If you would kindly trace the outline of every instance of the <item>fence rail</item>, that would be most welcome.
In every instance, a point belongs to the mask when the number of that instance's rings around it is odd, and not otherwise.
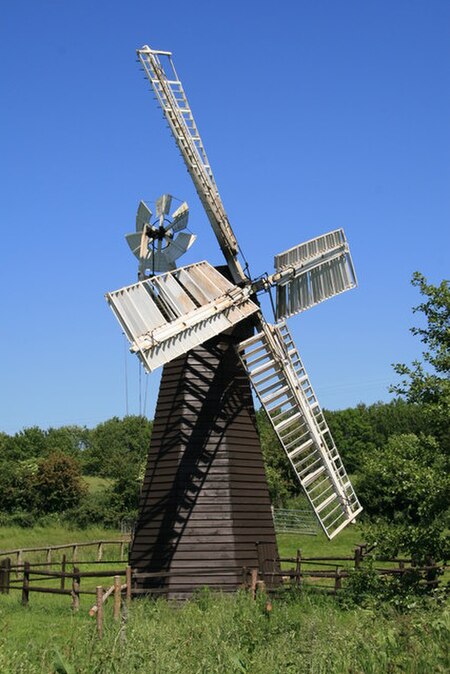
[[[345,587],[345,582],[355,570],[360,569],[373,550],[364,544],[357,545],[353,555],[304,557],[299,549],[295,557],[259,558],[259,568],[236,567],[210,568],[198,567],[173,571],[142,572],[126,566],[112,568],[114,564],[124,563],[122,558],[113,562],[101,559],[104,547],[108,545],[124,545],[128,542],[122,539],[95,541],[87,543],[16,549],[0,552],[0,559],[6,552],[16,556],[16,564],[12,563],[11,557],[3,557],[0,561],[0,593],[7,594],[14,589],[22,592],[22,604],[28,604],[30,592],[70,596],[73,611],[79,609],[81,595],[97,596],[96,604],[91,609],[91,614],[97,614],[100,635],[104,609],[99,608],[99,597],[104,604],[108,597],[114,595],[115,616],[120,607],[120,599],[124,593],[128,602],[133,595],[151,594],[158,596],[169,591],[163,582],[173,579],[192,577],[224,575],[225,572],[242,579],[242,587],[249,589],[254,596],[258,588],[273,592],[286,585],[314,588],[321,592],[337,594]],[[373,566],[374,572],[380,575],[401,577],[413,573],[417,574],[424,585],[435,587],[439,584],[439,577],[448,566],[431,562],[417,567],[411,558],[389,558],[378,562],[396,565],[391,567]],[[23,561],[17,562],[17,553],[86,548],[97,546],[96,560],[77,561],[73,559],[69,562],[64,552],[60,561],[35,562]],[[89,581],[109,578],[114,581],[105,592],[102,585],[90,586]],[[160,579],[160,586],[149,588],[137,587],[143,579]],[[88,564],[97,568],[82,571],[80,565]],[[184,592],[183,588],[177,586],[178,592]]]
[[[10,556],[16,556],[16,565],[22,565],[25,554],[44,552],[46,556],[47,563],[52,564],[52,553],[67,550],[72,550],[71,562],[77,561],[78,551],[82,548],[97,548],[96,555],[96,561],[101,561],[106,547],[111,546],[118,546],[120,551],[119,554],[121,562],[125,559],[125,548],[130,542],[130,534],[123,534],[120,538],[103,540],[42,546],[17,548],[6,550],[0,550],[0,558]]]

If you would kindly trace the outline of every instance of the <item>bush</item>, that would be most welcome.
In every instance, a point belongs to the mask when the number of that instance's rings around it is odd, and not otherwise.
[[[60,452],[54,452],[39,463],[38,468],[31,485],[34,495],[36,511],[40,513],[50,513],[61,512],[79,505],[88,490],[83,482],[79,465],[73,458]]]

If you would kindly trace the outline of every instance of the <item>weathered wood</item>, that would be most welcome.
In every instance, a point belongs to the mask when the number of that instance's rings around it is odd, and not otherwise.
[[[114,569],[94,571],[81,571],[77,566],[77,570],[72,572],[66,572],[62,573],[58,571],[49,571],[42,569],[37,569],[32,573],[38,573],[39,575],[51,578],[61,578],[62,575],[66,578],[72,578],[76,577],[83,578],[110,577],[117,575],[125,575],[125,569]],[[89,564],[94,564],[94,562],[89,562]]]
[[[19,570],[22,565],[23,565],[22,550],[17,550],[16,560],[17,568],[16,574],[16,578],[19,578],[20,572]]]
[[[73,572],[74,573],[72,583],[72,610],[75,612],[79,610],[80,602],[80,581],[81,583],[80,573],[78,567],[74,567]]]
[[[96,618],[97,634],[99,639],[101,640],[103,636],[103,586],[96,586],[96,596],[97,600],[96,605],[97,605]]]
[[[301,585],[301,563],[302,559],[301,554],[301,550],[297,549],[296,559],[295,576],[295,581],[297,586],[300,587]]]
[[[251,578],[250,589],[251,595],[254,600],[256,599],[256,594],[258,578],[258,569],[251,569]]]
[[[11,559],[8,557],[1,560],[0,569],[0,592],[3,594],[9,594],[10,584]]]
[[[132,593],[132,570],[130,566],[127,566],[126,571],[126,601],[127,605],[129,605],[131,601]]]
[[[116,545],[122,541],[128,542],[128,537],[121,536],[121,538],[113,539],[107,539],[100,541],[97,540],[78,543],[72,543],[60,544],[48,546],[48,545],[36,547],[19,548],[4,550],[0,550],[0,556],[11,555],[17,555],[17,564],[22,564],[23,553],[40,552],[50,549],[53,551],[78,547],[76,548],[97,546],[100,542],[104,545]]]
[[[5,559],[2,559],[0,565],[0,593],[4,594],[5,592],[6,587],[5,570]]]
[[[6,557],[5,572],[5,578],[6,594],[9,594],[11,578],[11,559],[9,556],[7,559]]]
[[[29,588],[30,570],[30,566],[29,562],[25,561],[23,567],[24,565],[23,573],[22,596],[22,605],[27,605],[29,602]]]
[[[115,589],[115,585],[112,585],[110,588],[102,593],[102,603],[104,604],[108,598],[112,595]],[[98,603],[97,603],[89,610],[89,614],[91,617],[93,616],[97,613],[98,609]]]
[[[66,563],[66,556],[65,552],[62,556],[61,561],[61,574],[60,587],[63,591],[65,588],[65,583]]]
[[[115,575],[114,580],[114,596],[113,617],[116,622],[120,618],[121,596],[121,590],[122,588],[120,576]]]
[[[167,588],[169,596],[180,596],[180,589],[170,571],[192,569],[186,576],[187,596],[200,587],[206,585],[227,589],[232,585],[237,589],[242,582],[242,567],[255,568],[258,564],[256,541],[265,541],[277,549],[269,496],[249,381],[233,346],[252,333],[251,323],[244,321],[231,331],[213,339],[166,365],[163,371],[146,471],[141,494],[140,511],[129,556],[130,563],[137,572],[169,572],[168,576],[146,577],[133,576],[137,588]],[[209,569],[224,568],[221,579],[218,574],[209,575]],[[202,571],[197,577],[194,568],[202,567]]]
[[[97,548],[97,561],[101,561],[103,556],[103,543],[101,542],[99,542]]]

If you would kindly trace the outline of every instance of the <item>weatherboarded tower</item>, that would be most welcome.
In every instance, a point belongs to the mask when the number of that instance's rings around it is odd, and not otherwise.
[[[137,586],[173,596],[185,596],[205,585],[225,591],[237,589],[243,580],[243,567],[258,568],[258,546],[276,557],[276,542],[268,490],[248,377],[233,345],[252,334],[248,321],[237,325],[230,334],[222,334],[164,366],[159,394],[147,467],[141,495],[140,511],[129,562],[138,572],[162,574],[154,577],[140,578]]]

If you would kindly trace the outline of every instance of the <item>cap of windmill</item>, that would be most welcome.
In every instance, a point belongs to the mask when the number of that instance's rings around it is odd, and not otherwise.
[[[156,200],[156,220],[152,223],[153,213],[143,200],[139,204],[136,217],[136,232],[127,234],[125,238],[134,255],[139,259],[139,275],[152,275],[158,272],[166,272],[176,268],[176,260],[188,250],[196,239],[196,235],[180,231],[187,227],[189,212],[188,204],[184,202],[169,216],[173,196],[169,194],[164,194]]]

